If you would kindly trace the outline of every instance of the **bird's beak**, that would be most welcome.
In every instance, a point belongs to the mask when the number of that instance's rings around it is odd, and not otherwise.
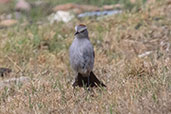
[[[79,32],[76,31],[74,35],[77,35]]]

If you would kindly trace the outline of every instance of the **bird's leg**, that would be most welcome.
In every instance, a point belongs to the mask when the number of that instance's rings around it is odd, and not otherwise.
[[[88,76],[88,86],[90,86],[90,76]]]
[[[78,83],[79,79],[78,80],[79,76],[79,72],[75,78],[75,81],[72,86],[75,88],[75,87],[79,85],[79,81]]]
[[[74,88],[76,86],[83,87],[84,83],[85,85],[87,81],[85,79],[82,75],[83,74],[78,73],[75,79],[75,81],[73,85]]]

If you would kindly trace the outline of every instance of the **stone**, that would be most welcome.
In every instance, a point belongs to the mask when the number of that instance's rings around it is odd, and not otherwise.
[[[70,3],[67,4],[57,5],[57,6],[53,8],[53,10],[54,12],[62,10],[60,11],[75,11],[76,13],[80,12],[91,11],[97,11],[102,9],[96,6],[90,5],[81,5]]]
[[[136,0],[130,0],[131,3],[134,4],[136,3]]]
[[[61,21],[66,23],[73,19],[74,17],[74,16],[71,12],[63,11],[57,11],[56,13],[52,13],[48,18],[48,19],[52,25],[55,21],[57,22]]]
[[[77,5],[77,8],[79,8],[83,10],[84,11],[98,11],[102,9],[96,6],[90,5]]]
[[[24,0],[19,0],[16,5],[16,7],[15,5],[16,10],[23,11],[30,11],[31,7],[31,5],[27,2]]]
[[[65,11],[78,7],[77,6],[76,4],[69,3],[67,4],[57,5],[57,6],[53,8],[54,13],[55,12],[60,10]]]
[[[105,5],[103,6],[103,10],[109,10],[118,9],[122,9],[124,7],[120,4],[115,4],[113,5]]]
[[[12,0],[0,0],[0,4],[3,4],[8,3]]]
[[[18,23],[18,21],[13,19],[6,19],[8,20],[4,20],[0,21],[0,26],[3,27],[7,27],[12,26]]]

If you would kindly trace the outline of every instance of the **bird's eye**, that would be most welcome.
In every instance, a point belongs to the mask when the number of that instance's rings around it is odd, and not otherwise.
[[[86,30],[82,30],[82,31],[79,32],[82,33]]]

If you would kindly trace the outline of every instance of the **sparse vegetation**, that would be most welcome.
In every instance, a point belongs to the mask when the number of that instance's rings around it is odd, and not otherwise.
[[[156,2],[155,4],[146,4],[145,8],[141,8],[135,11],[126,11],[118,15],[99,20],[92,19],[90,20],[74,20],[66,24],[64,23],[56,23],[51,25],[46,21],[40,24],[35,23],[29,24],[22,20],[17,25],[7,28],[0,29],[0,65],[3,67],[7,67],[12,69],[12,74],[6,77],[0,79],[0,81],[14,77],[19,77],[23,76],[31,78],[29,81],[22,83],[14,83],[1,89],[0,94],[0,113],[38,113],[42,114],[51,113],[99,113],[122,114],[134,113],[137,114],[151,114],[167,114],[171,113],[171,40],[171,4],[170,0]],[[79,23],[84,23],[88,26],[90,37],[95,49],[95,55],[96,53],[94,71],[97,76],[107,85],[107,89],[101,88],[94,88],[90,91],[80,88],[73,89],[71,85],[74,78],[74,74],[70,68],[68,57],[68,49],[73,39],[74,26]],[[147,52],[151,52],[149,54],[141,55]]]

